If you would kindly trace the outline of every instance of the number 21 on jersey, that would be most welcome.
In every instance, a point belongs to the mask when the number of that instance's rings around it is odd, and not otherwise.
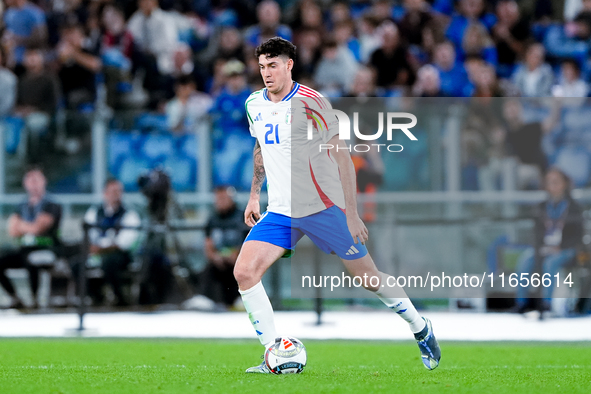
[[[280,143],[279,139],[278,130],[278,124],[267,124],[264,126],[268,129],[267,130],[265,134],[265,144],[278,144]],[[274,140],[273,137],[273,133],[274,135]]]

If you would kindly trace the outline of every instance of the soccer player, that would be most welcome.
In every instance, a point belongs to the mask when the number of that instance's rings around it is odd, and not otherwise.
[[[378,271],[364,244],[368,239],[368,231],[357,212],[355,176],[354,167],[345,143],[338,135],[338,122],[318,118],[322,109],[327,109],[328,103],[319,93],[292,80],[296,47],[288,41],[275,36],[260,45],[255,50],[265,87],[251,94],[245,104],[252,136],[256,138],[254,153],[254,172],[249,201],[244,214],[246,224],[252,228],[243,245],[234,269],[234,273],[244,305],[261,344],[268,350],[278,336],[275,327],[272,306],[261,281],[263,275],[272,264],[285,255],[289,255],[303,235],[308,235],[321,250],[338,255],[349,273],[354,276],[379,277],[380,283],[375,287],[368,283],[362,284],[407,322],[418,343],[423,363],[430,370],[438,366],[441,354],[430,320],[421,317],[402,289],[398,287],[394,290],[386,286],[388,275]],[[260,215],[260,191],[266,176],[268,185],[268,205],[266,214]],[[324,143],[343,148],[320,152],[316,149],[305,150],[307,145]],[[248,369],[246,373],[270,373],[264,362]],[[308,141],[308,118],[316,118],[313,140]]]

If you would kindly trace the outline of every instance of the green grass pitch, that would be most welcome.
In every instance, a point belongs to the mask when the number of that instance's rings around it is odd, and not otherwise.
[[[272,393],[450,393],[591,393],[591,343],[476,343],[442,342],[443,357],[439,368],[428,372],[421,364],[416,344],[408,342],[372,341],[305,341],[308,352],[308,364],[303,374],[282,376],[268,375],[245,375],[244,369],[260,362],[261,348],[256,339],[250,340],[105,339],[0,339],[0,394],[50,393]]]

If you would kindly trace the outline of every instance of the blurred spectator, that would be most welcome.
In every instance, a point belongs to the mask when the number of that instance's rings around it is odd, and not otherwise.
[[[258,59],[252,56],[246,58],[246,74],[248,86],[251,91],[255,91],[264,88],[264,84],[261,77],[260,72],[260,68],[258,63]],[[294,77],[295,81],[300,79]],[[292,73],[295,75],[295,72]],[[294,67],[295,70],[295,64]]]
[[[248,130],[248,123],[244,109],[244,103],[251,93],[246,82],[245,65],[237,60],[231,60],[224,65],[221,70],[225,82],[221,93],[217,96],[210,112],[214,120],[214,185],[232,185],[245,190],[250,187],[251,180],[250,165],[252,161],[252,138]]]
[[[392,4],[390,0],[374,0],[371,4],[369,11],[372,16],[377,20],[378,24],[382,24],[382,23],[387,21],[391,21],[393,16],[393,9]]]
[[[408,53],[402,45],[398,29],[394,23],[390,22],[386,22],[379,27],[382,42],[380,48],[374,51],[371,56],[369,64],[376,69],[377,75],[377,85],[388,89],[392,89],[397,86],[408,85],[413,82],[412,74],[410,66],[408,62]]]
[[[245,55],[242,35],[238,29],[234,27],[229,26],[222,29],[220,35],[217,50],[215,57],[217,59],[223,59],[225,60],[236,59],[244,62]]]
[[[446,32],[446,36],[457,48],[461,47],[462,43],[464,39],[466,30],[471,23],[479,22],[483,24],[485,28],[490,31],[496,22],[496,18],[495,15],[487,12],[484,0],[458,0],[458,13],[453,16]]]
[[[138,48],[139,55],[136,68],[144,70],[144,87],[150,94],[150,107],[155,108],[159,102],[170,97],[172,82],[170,75],[174,69],[173,56],[179,42],[177,29],[174,19],[166,12],[159,8],[157,0],[138,0],[138,9],[128,21],[128,29],[132,35]]]
[[[575,258],[577,250],[582,244],[583,230],[583,218],[582,209],[577,202],[573,200],[570,193],[571,181],[565,173],[555,167],[546,172],[544,187],[548,195],[546,201],[539,204],[536,217],[535,236],[535,248],[530,248],[523,252],[517,264],[516,271],[520,278],[524,274],[536,274],[536,260],[541,258],[541,271],[537,273],[541,276],[545,274],[549,277],[551,286],[542,286],[540,295],[542,303],[541,310],[548,312],[551,308],[551,300],[556,281],[554,275]],[[523,313],[528,309],[528,287],[517,286],[516,312]]]
[[[171,75],[176,78],[187,75],[190,75],[196,78],[199,76],[196,71],[195,64],[193,60],[193,54],[192,50],[189,45],[184,43],[180,43],[175,50],[173,56],[173,69]]]
[[[429,4],[424,0],[404,0],[403,4],[406,12],[404,16],[399,22],[400,32],[409,44],[414,45],[421,46],[423,41],[423,30],[433,19],[433,17],[429,11]]]
[[[526,41],[530,35],[530,28],[529,24],[525,19],[521,17],[519,8],[515,0],[502,0],[497,3],[496,8],[497,22],[493,28],[493,36],[496,46],[498,58],[498,63],[497,70],[500,77],[507,78],[512,74],[517,61],[522,57]]]
[[[591,9],[585,8],[582,12],[577,15],[572,22],[569,22],[564,25],[564,29],[567,36],[575,38],[581,40],[588,40],[591,36]]]
[[[6,269],[15,268],[26,268],[29,272],[29,280],[33,301],[33,308],[38,307],[38,301],[39,269],[31,255],[33,252],[50,249],[57,247],[59,243],[58,234],[62,211],[61,206],[53,202],[46,194],[46,179],[41,169],[37,167],[32,167],[26,171],[23,180],[23,186],[27,194],[26,200],[19,205],[16,210],[8,219],[8,232],[10,237],[16,239],[20,245],[16,250],[3,250],[0,259],[0,285],[9,294],[11,301],[9,308],[24,308],[24,303],[17,294],[11,282],[6,276]]]
[[[565,0],[564,5],[564,20],[567,22],[571,21],[578,15],[582,12],[586,12],[591,11],[591,0]]]
[[[21,65],[24,60],[25,49],[33,47],[36,48],[41,48],[47,44],[47,28],[45,15],[42,9],[27,0],[5,0],[7,8],[4,13],[3,18],[5,28],[2,40],[5,47],[10,53],[16,65]],[[22,69],[19,69],[16,74],[21,74]]]
[[[461,62],[456,61],[456,57],[455,50],[451,42],[447,41],[436,46],[434,51],[433,62],[439,73],[441,85],[441,90],[444,95],[452,97],[468,97],[472,95],[473,85],[469,82],[466,70]]]
[[[523,97],[545,97],[550,96],[553,83],[554,77],[551,67],[545,61],[545,49],[541,44],[536,43],[529,46],[525,54],[525,62],[517,68],[512,77],[513,83],[520,92]]]
[[[486,64],[480,56],[468,56],[464,62],[463,65],[465,69],[468,76],[469,81],[473,84],[477,77],[480,72],[481,68]]]
[[[412,95],[416,97],[433,97],[444,96],[444,95],[441,89],[441,83],[439,71],[433,65],[426,65],[418,69],[416,81],[412,88]]]
[[[59,90],[59,83],[56,77],[45,69],[44,56],[40,49],[27,49],[24,56],[24,66],[26,71],[20,79],[18,84],[17,105],[15,109],[15,114],[24,118],[26,131],[24,138],[31,141],[29,148],[29,152],[32,158],[43,151],[46,151],[49,146],[42,144],[40,140],[43,136],[47,136],[48,129],[57,109],[60,95]]]
[[[60,31],[63,26],[75,24],[79,24],[86,26],[88,21],[96,7],[94,7],[83,0],[64,0],[60,1],[52,1],[52,9],[47,11],[47,19],[48,41],[51,47],[55,46],[59,41],[61,32]]]
[[[498,61],[496,48],[489,34],[483,25],[478,22],[472,22],[464,30],[465,34],[462,40],[462,45],[457,50],[457,60],[463,62],[467,56],[479,56],[485,61],[496,67]]]
[[[139,238],[139,230],[131,228],[119,228],[120,226],[127,227],[138,227],[142,224],[140,217],[135,211],[125,208],[122,202],[123,194],[123,186],[117,179],[110,179],[105,182],[103,190],[103,203],[99,206],[89,208],[84,217],[84,224],[98,227],[90,227],[88,231],[89,243],[89,256],[79,256],[73,264],[72,269],[75,280],[79,276],[80,264],[86,264],[88,270],[100,268],[103,272],[102,278],[93,278],[88,280],[88,294],[92,297],[94,302],[98,304],[103,301],[102,285],[106,284],[110,285],[117,300],[116,306],[124,306],[129,304],[122,293],[122,277],[132,260],[132,251],[137,246]]]
[[[0,92],[3,92],[0,96],[0,118],[8,115],[11,113],[16,102],[17,92],[17,78],[11,70],[5,67],[5,61],[4,50],[0,46]]]
[[[591,38],[591,11],[585,11],[576,16],[574,20],[565,24],[556,24],[549,26],[543,40],[544,47],[546,48],[550,56],[562,58],[567,57],[577,59],[582,66],[586,61],[590,47],[589,41]]]
[[[415,55],[422,64],[426,64],[433,56],[435,49],[438,44],[443,42],[448,41],[445,37],[444,32],[442,28],[442,25],[439,21],[435,20],[427,25],[422,29],[422,43],[420,48],[416,47],[417,50]],[[455,46],[454,48],[454,56],[455,54]]]
[[[379,95],[375,85],[375,75],[373,71],[369,68],[361,66],[357,71],[353,80],[350,91],[344,97],[378,97]]]
[[[203,120],[213,104],[211,97],[204,93],[197,91],[195,82],[191,76],[182,76],[176,81],[175,88],[175,97],[166,104],[165,110],[167,117],[167,122],[169,129],[175,132],[182,133],[194,132],[199,121]]]
[[[378,20],[369,14],[364,14],[358,22],[358,28],[360,47],[360,57],[362,63],[367,63],[375,50],[379,48],[381,43],[380,32],[378,28],[379,24]]]
[[[495,70],[493,66],[482,62],[476,69],[473,81],[474,89],[472,97],[502,97],[503,93],[500,88],[496,75]]]
[[[565,59],[561,65],[561,72],[559,80],[559,83],[552,88],[552,95],[556,97],[587,97],[589,92],[589,88],[586,82],[581,77],[581,71],[578,62],[572,59]]]
[[[280,24],[281,14],[281,10],[278,4],[272,0],[264,0],[257,5],[257,14],[258,24],[248,28],[245,33],[245,42],[253,48],[270,38],[277,36],[291,41],[292,33],[290,27]]]
[[[336,26],[344,22],[348,22],[352,21],[351,11],[350,7],[348,3],[342,0],[339,0],[332,2],[330,7],[329,14],[329,21],[333,29]]]
[[[361,62],[361,48],[359,40],[355,37],[354,32],[355,25],[350,21],[346,21],[335,25],[333,33],[334,38],[337,42],[338,46],[346,49],[351,52],[351,53],[357,62]]]
[[[135,54],[135,46],[132,34],[126,30],[126,24],[123,10],[115,4],[107,4],[103,9],[101,19],[103,30],[100,51],[107,92],[107,104],[113,108],[118,108],[122,106],[122,95],[131,89],[131,74],[132,64]]]
[[[322,57],[317,66],[314,76],[315,85],[328,96],[337,96],[349,90],[352,81],[359,66],[352,54],[346,47],[338,47],[336,40],[328,40],[325,44],[322,50]]]
[[[250,56],[246,56],[244,43],[242,33],[236,27],[230,26],[223,26],[217,34],[213,34],[206,49],[198,54],[197,58],[199,63],[204,66],[204,71],[208,77],[215,73],[217,69],[227,61],[231,59],[236,59],[244,62],[254,57],[251,53]],[[212,94],[216,92],[220,84],[213,82],[213,89],[208,89],[212,81],[209,81],[205,90]],[[256,69],[258,77],[258,63],[257,61]]]
[[[57,53],[59,64],[59,76],[61,83],[62,90],[66,104],[69,109],[81,109],[83,105],[94,104],[96,97],[96,74],[102,69],[102,63],[97,53],[85,47],[85,37],[83,27],[78,24],[63,27],[62,34],[62,38],[57,46]]]
[[[235,191],[233,187],[220,186],[215,188],[215,209],[205,228],[205,253],[207,260],[207,265],[199,275],[198,279],[200,294],[188,300],[183,304],[183,308],[192,309],[213,310],[218,303],[227,308],[233,306],[239,297],[238,286],[233,274],[234,266],[242,244],[249,230],[244,223],[243,211],[238,209],[234,200]]]
[[[560,107],[555,101],[549,115],[542,121],[526,122],[524,118],[522,101],[516,99],[510,99],[503,102],[503,118],[504,138],[506,143],[507,155],[516,159],[516,181],[518,189],[537,189],[541,183],[542,175],[545,171],[547,167],[547,161],[543,150],[542,143],[543,136],[551,132],[558,122],[560,115]]]
[[[309,77],[313,75],[320,60],[321,56],[322,37],[319,31],[315,30],[305,30],[300,33],[296,45],[297,46],[296,59],[293,69],[293,73],[294,79],[299,80],[303,77]],[[260,80],[260,74],[257,73],[257,79]],[[258,72],[258,59],[257,61],[257,70]]]
[[[325,32],[322,11],[319,4],[313,0],[302,0],[298,6],[298,14],[295,20],[290,25],[294,30],[294,40],[297,40],[300,32],[308,30],[315,30],[320,31],[324,36]]]

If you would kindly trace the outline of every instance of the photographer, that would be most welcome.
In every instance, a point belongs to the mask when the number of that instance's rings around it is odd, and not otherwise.
[[[234,266],[239,253],[241,245],[249,230],[244,223],[242,210],[238,209],[233,198],[235,191],[233,187],[220,186],[215,189],[215,211],[205,227],[205,252],[207,259],[207,265],[199,275],[198,280],[200,287],[200,294],[185,302],[183,306],[188,309],[213,310],[216,303],[222,304],[227,307],[232,307],[239,296],[238,286],[233,274]]]
[[[168,256],[169,246],[176,250],[178,256],[181,252],[176,235],[168,229],[170,219],[178,219],[182,217],[182,211],[172,196],[171,180],[168,174],[160,168],[156,168],[138,178],[138,183],[141,193],[147,198],[148,228],[141,252],[142,260],[142,269],[139,300],[140,305],[151,305],[165,303],[171,287],[173,275],[173,263]],[[171,246],[166,242],[169,235],[174,241]]]
[[[124,306],[128,304],[121,290],[121,278],[132,259],[131,253],[139,238],[139,231],[135,229],[118,227],[139,227],[141,223],[139,215],[134,211],[126,209],[122,204],[123,188],[121,182],[115,179],[110,179],[105,182],[103,193],[103,205],[89,208],[84,217],[84,223],[90,226],[88,235],[90,244],[88,258],[81,256],[72,268],[76,279],[82,262],[86,262],[88,268],[101,268],[104,274],[102,282],[89,281],[89,293],[97,303],[102,301],[102,288],[103,282],[110,285],[117,299],[116,306]]]
[[[59,244],[58,233],[61,217],[61,206],[49,200],[46,195],[46,178],[40,167],[32,167],[24,174],[23,185],[27,193],[27,200],[20,204],[15,212],[8,219],[8,230],[10,237],[18,239],[20,246],[17,250],[3,251],[0,257],[0,284],[7,292],[11,299],[10,308],[23,308],[24,304],[17,294],[12,284],[5,274],[5,269],[16,268],[27,268],[33,300],[33,307],[37,307],[37,294],[39,283],[38,267],[29,261],[29,255],[33,252],[45,249],[52,249]]]
[[[542,288],[542,311],[549,311],[551,307],[551,298],[555,283],[554,275],[575,258],[578,248],[582,245],[583,227],[583,219],[581,206],[570,196],[570,179],[565,173],[556,168],[552,168],[545,174],[545,188],[548,194],[547,200],[539,205],[539,213],[536,219],[536,243],[538,250],[530,248],[523,252],[519,260],[516,271],[520,278],[522,273],[534,273],[538,255],[543,261],[541,274],[549,274],[552,282],[551,286]],[[522,313],[528,310],[527,287],[518,286],[517,291],[517,301],[516,312]]]

